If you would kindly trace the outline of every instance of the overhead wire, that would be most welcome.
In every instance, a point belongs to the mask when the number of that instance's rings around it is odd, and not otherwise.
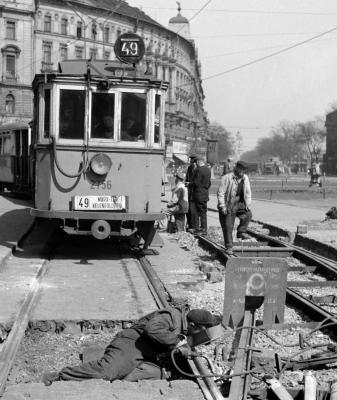
[[[268,15],[272,14],[279,15],[296,15],[325,16],[336,16],[337,13],[329,12],[313,12],[307,11],[309,12],[301,11],[280,11],[258,10],[236,9],[217,9],[208,9],[207,12],[213,12],[236,13],[243,13],[260,14],[264,14]],[[150,9],[155,10],[174,10],[174,7],[153,7],[143,6],[143,8],[150,10]],[[184,8],[185,11],[194,11],[198,9],[192,8]]]
[[[203,11],[212,0],[208,0],[206,4],[203,5],[205,6],[203,6],[193,15],[192,16],[189,20],[188,18],[188,22],[192,21],[193,19]],[[177,34],[182,30],[184,26],[182,26],[179,30],[175,32]]]
[[[242,69],[249,66],[263,61],[276,56],[283,53],[295,48],[301,46],[314,40],[321,37],[333,32],[337,31],[337,27],[333,27],[335,28],[330,29],[312,37],[287,47],[275,52],[271,53],[267,55],[251,61],[240,65],[221,72],[203,78],[203,80],[207,80],[212,79],[219,76]]]

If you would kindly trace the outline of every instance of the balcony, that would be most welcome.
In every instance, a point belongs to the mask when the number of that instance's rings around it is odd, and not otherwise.
[[[41,71],[42,73],[47,72],[52,72],[53,70],[53,64],[52,62],[48,62],[42,61],[41,64]]]

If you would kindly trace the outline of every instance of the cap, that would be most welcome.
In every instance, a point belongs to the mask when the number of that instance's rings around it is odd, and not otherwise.
[[[239,161],[236,163],[236,167],[241,168],[243,170],[247,170],[248,168],[248,164],[244,161]]]
[[[183,181],[185,178],[184,174],[181,172],[177,172],[175,175],[176,178]]]
[[[194,309],[190,311],[189,311],[186,317],[187,317],[187,321],[194,323],[196,325],[203,325],[207,327],[211,327],[216,325],[219,323],[218,318],[217,318],[211,314],[208,310],[202,309]]]
[[[198,157],[197,156],[196,154],[192,154],[188,157],[192,160],[194,160]]]

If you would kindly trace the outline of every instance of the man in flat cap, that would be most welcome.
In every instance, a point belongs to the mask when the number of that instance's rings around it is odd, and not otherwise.
[[[101,379],[110,381],[117,380],[137,381],[144,379],[166,379],[161,363],[165,358],[165,352],[169,355],[172,350],[181,346],[186,346],[186,336],[190,335],[203,329],[219,324],[221,317],[215,316],[205,309],[188,310],[184,305],[180,307],[169,307],[158,310],[144,316],[130,327],[119,332],[106,348],[103,357],[97,360],[85,362],[76,366],[68,366],[57,372],[49,372],[44,374],[42,378],[45,385],[49,386],[55,381],[62,381],[69,380],[80,381],[90,379]]]
[[[193,178],[197,168],[197,162],[196,164],[197,155],[193,154],[189,155],[190,163],[187,169],[185,179],[185,184],[188,190],[188,197],[189,209],[187,215],[187,227],[191,229],[191,205],[193,189],[192,186]]]
[[[237,216],[240,221],[237,231],[237,238],[244,239],[250,238],[247,232],[248,225],[252,218],[252,214],[250,210],[251,200],[251,189],[249,179],[246,173],[248,166],[244,161],[238,161],[235,166],[234,171],[226,174],[221,177],[220,185],[217,194],[218,202],[219,218],[223,233],[226,250],[227,254],[232,255],[233,253],[233,230],[235,219]]]
[[[190,232],[193,233],[207,234],[207,203],[209,199],[209,189],[211,185],[211,170],[205,163],[205,159],[199,155],[196,159],[197,164],[197,168],[192,181],[192,197],[190,205],[191,211],[191,227]]]

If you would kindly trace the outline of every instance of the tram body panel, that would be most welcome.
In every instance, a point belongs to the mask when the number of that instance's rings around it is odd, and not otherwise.
[[[56,168],[51,151],[39,149],[37,153],[36,184],[36,209],[56,211],[61,210],[74,211],[74,196],[125,196],[127,205],[125,212],[134,213],[160,213],[161,201],[158,190],[160,194],[161,182],[162,154],[132,153],[115,151],[111,152],[107,149],[101,149],[111,160],[112,165],[110,170],[104,178],[98,177],[88,171],[88,173],[82,174],[77,178],[71,178],[64,175]],[[73,173],[77,172],[83,160],[82,151],[66,150],[57,149],[58,160],[63,169]],[[90,159],[97,153],[88,151],[87,157]],[[88,212],[93,210],[88,208]]]

